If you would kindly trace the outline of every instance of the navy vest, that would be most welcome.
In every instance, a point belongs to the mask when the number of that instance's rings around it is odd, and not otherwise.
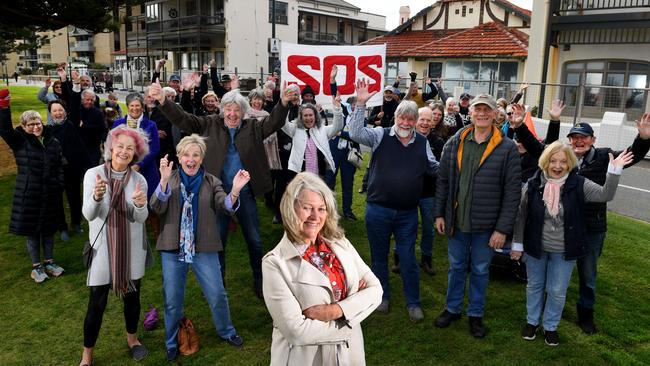
[[[596,148],[594,158],[582,166],[579,171],[580,175],[602,186],[605,182],[609,163],[609,152],[612,150],[605,148]],[[584,214],[586,221],[587,230],[590,232],[605,232],[607,229],[607,203],[603,202],[591,202],[585,204],[585,210]]]
[[[584,177],[578,175],[575,168],[569,175],[562,188],[561,197],[564,213],[564,239],[565,249],[564,256],[566,260],[573,260],[586,255],[586,226],[584,218],[584,209],[585,205],[584,198]],[[527,254],[539,259],[543,253],[542,234],[544,227],[545,206],[543,200],[543,187],[541,187],[541,170],[538,170],[534,176],[529,180],[527,192],[528,198],[528,212],[524,234],[524,249]]]
[[[373,153],[370,165],[368,185],[367,201],[394,209],[406,210],[416,208],[420,199],[423,185],[423,177],[427,171],[428,161],[426,147],[427,138],[415,132],[415,141],[407,146],[403,145],[396,136],[389,136],[390,128],[384,128],[384,135],[379,145]]]

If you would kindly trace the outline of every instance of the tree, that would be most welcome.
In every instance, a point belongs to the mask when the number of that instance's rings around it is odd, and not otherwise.
[[[25,0],[1,0],[0,5],[0,58],[7,53],[38,47],[39,38],[35,36],[35,32],[53,30],[70,25],[96,33],[113,31],[119,29],[119,19],[114,19],[113,14],[117,15],[117,9],[123,5],[129,6],[143,3],[144,0],[47,0],[43,1]],[[16,40],[26,40],[25,44],[17,43]]]

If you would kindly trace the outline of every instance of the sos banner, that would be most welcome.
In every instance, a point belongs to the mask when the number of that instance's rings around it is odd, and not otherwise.
[[[371,100],[367,102],[367,106],[376,106],[382,103],[382,91],[384,87],[385,59],[386,45],[352,46],[320,46],[296,44],[281,42],[281,82],[287,81],[287,85],[297,84],[302,91],[308,84],[314,92],[317,103],[324,105],[331,105],[331,94],[329,84],[330,73],[335,64],[338,68],[338,73],[336,79],[337,87],[343,101],[349,96],[355,94],[355,86],[356,80],[363,78],[369,81],[369,92],[379,91]]]

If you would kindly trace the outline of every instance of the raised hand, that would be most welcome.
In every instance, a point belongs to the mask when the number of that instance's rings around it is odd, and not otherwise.
[[[103,180],[99,174],[96,174],[95,184],[94,186],[93,193],[93,197],[95,201],[101,201],[103,198],[106,192],[107,182]]]
[[[209,65],[207,64],[203,64],[203,72],[206,73],[209,71]]]
[[[147,202],[147,200],[146,193],[142,191],[140,182],[136,182],[136,186],[131,198],[132,198],[134,204],[137,208],[141,208],[145,206]]]
[[[330,75],[330,84],[332,84],[336,83],[336,78],[338,71],[338,67],[335,65],[334,65],[331,70]]]
[[[190,91],[194,89],[195,85],[193,77],[193,74],[186,77],[182,84],[183,90]]]
[[[233,187],[231,191],[232,195],[238,196],[241,190],[250,180],[250,175],[247,170],[240,169],[237,173],[233,179]]]
[[[444,80],[443,78],[439,77],[438,79],[437,77],[436,83],[438,86],[442,85],[442,84]]]
[[[157,82],[152,83],[149,88],[149,95],[152,99],[157,100],[158,100],[160,104],[164,104],[166,98],[159,81],[155,81]]]
[[[231,86],[231,90],[238,89],[240,88],[240,81],[236,73],[231,75],[231,80],[230,84]]]
[[[515,128],[520,127],[524,120],[525,110],[524,106],[520,104],[515,103],[510,105],[512,112],[512,116],[510,121],[514,129]]]
[[[71,73],[71,77],[74,84],[76,84],[80,83],[80,76],[78,72],[79,71],[73,70]]]
[[[48,88],[50,87],[52,83],[50,78],[47,78],[45,81],[45,87]]]
[[[159,73],[164,65],[165,65],[166,61],[165,59],[159,59],[156,64],[155,71]]]
[[[615,158],[614,158],[612,153],[609,153],[610,164],[618,168],[622,168],[629,164],[633,162],[634,156],[632,152],[633,151],[626,150],[620,154]]]
[[[62,82],[66,81],[67,79],[67,74],[65,70],[65,62],[57,67],[56,72]]]
[[[323,110],[323,108],[321,104],[320,103],[316,103],[316,105],[315,105],[318,112],[321,113]]]
[[[378,92],[376,91],[371,93],[368,91],[369,83],[364,79],[357,80],[355,88],[357,96],[357,106],[365,106],[366,102],[374,96]]]
[[[159,172],[160,170],[160,183],[163,188],[166,188],[167,183],[172,172],[173,165],[173,161],[169,161],[168,158],[168,154],[166,154],[160,161]]]
[[[425,84],[431,84],[432,80],[430,77],[427,77],[425,80]]]
[[[547,110],[551,119],[551,120],[558,121],[560,118],[561,114],[565,107],[565,106],[564,102],[558,99],[556,99],[552,101],[550,108],[547,108]]]
[[[638,132],[641,139],[649,139],[650,137],[650,112],[647,112],[642,115],[641,121],[637,120],[635,121],[636,123]]]
[[[281,95],[281,102],[284,107],[288,106],[289,102],[296,104],[298,103],[299,99],[300,92],[300,88],[296,84],[292,84],[288,86],[286,80],[283,83]]]
[[[518,91],[518,93],[522,93],[528,88],[529,84],[527,83],[522,83]]]

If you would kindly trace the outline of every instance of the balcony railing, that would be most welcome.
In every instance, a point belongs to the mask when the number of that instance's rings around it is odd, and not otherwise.
[[[74,52],[94,52],[94,46],[92,41],[77,41],[70,49]]]
[[[607,11],[623,9],[627,9],[630,11],[634,11],[634,9],[650,8],[650,0],[555,0],[554,13],[562,15],[582,15],[584,12],[589,13],[593,13],[593,11],[607,10]]]
[[[203,27],[224,26],[224,19],[223,15],[207,16],[201,16],[197,15],[195,16],[190,16],[174,19],[162,21],[147,21],[147,32],[161,32],[174,31],[199,27]]]
[[[328,33],[309,31],[299,31],[298,39],[299,43],[324,44],[334,44],[332,45],[341,44],[348,44],[344,41],[340,41],[339,35],[335,33]]]

